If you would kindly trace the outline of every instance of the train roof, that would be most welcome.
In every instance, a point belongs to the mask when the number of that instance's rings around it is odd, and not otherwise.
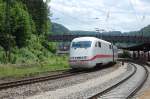
[[[111,44],[111,43],[101,39],[94,37],[77,37],[79,38],[75,38],[71,41],[90,41],[99,40],[99,41],[104,43]]]

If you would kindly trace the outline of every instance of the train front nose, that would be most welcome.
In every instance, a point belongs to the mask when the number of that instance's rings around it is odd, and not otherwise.
[[[91,64],[90,63],[87,56],[82,56],[78,57],[70,57],[69,63],[71,67],[72,68],[86,68],[90,67]]]
[[[90,57],[91,51],[91,47],[92,41],[90,41],[86,39],[85,40],[83,39],[78,39],[80,40],[76,40],[72,41],[70,51],[70,61],[69,62],[71,67],[74,68],[87,68],[89,64],[88,59],[89,55]]]

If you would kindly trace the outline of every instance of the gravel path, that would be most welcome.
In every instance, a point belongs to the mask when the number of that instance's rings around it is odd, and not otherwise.
[[[77,75],[69,77],[57,79],[58,80],[52,80],[38,83],[22,86],[21,86],[14,88],[10,88],[5,90],[1,90],[0,93],[0,99],[24,99],[24,98],[38,94],[42,92],[51,91],[53,91],[60,88],[63,88],[74,85],[74,84],[78,84],[86,81],[93,78],[98,78],[96,77],[102,76],[108,73],[112,72],[118,68],[118,65],[111,67],[102,69],[98,71],[94,72],[92,72],[84,74]]]
[[[26,99],[86,99],[94,95],[115,84],[119,81],[125,78],[129,75],[134,71],[134,68],[133,68],[127,64],[123,65],[125,66],[122,66],[116,70],[103,76],[91,79],[85,82],[71,86],[70,87],[62,88],[56,90],[43,93],[42,93],[39,95],[33,96]]]

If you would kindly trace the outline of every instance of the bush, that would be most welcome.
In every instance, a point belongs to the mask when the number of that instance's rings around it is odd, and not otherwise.
[[[0,64],[4,62],[5,62],[4,53],[5,55],[5,53],[2,47],[0,45]]]
[[[10,62],[14,63],[18,63],[21,64],[22,63],[26,63],[30,64],[31,63],[35,63],[38,59],[31,51],[30,52],[28,48],[22,48],[20,49],[15,49],[12,54],[12,61]]]
[[[131,58],[131,54],[127,51],[123,51],[123,53],[118,55],[120,58]]]
[[[55,42],[51,42],[45,41],[47,42],[43,42],[42,45],[51,52],[54,53],[56,53],[57,47],[57,43]]]

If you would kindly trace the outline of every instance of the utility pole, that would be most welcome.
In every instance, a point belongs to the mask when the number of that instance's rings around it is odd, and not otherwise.
[[[104,29],[100,29],[101,36],[101,40],[103,37],[103,33],[105,30]]]
[[[99,28],[95,28],[95,29],[98,34],[98,36],[99,38],[100,30]],[[100,37],[101,39],[101,36]]]
[[[102,39],[102,34],[104,30],[103,29],[95,28],[97,33],[100,34],[100,38]]]

